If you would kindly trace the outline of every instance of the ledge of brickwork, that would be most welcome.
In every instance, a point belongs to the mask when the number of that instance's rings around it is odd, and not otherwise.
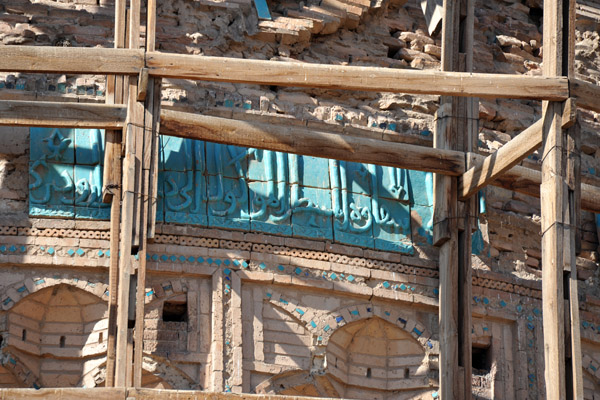
[[[288,399],[301,400],[317,400],[320,398],[299,396],[265,395],[240,394],[224,393],[216,393],[186,390],[147,389],[129,388],[51,388],[47,389],[0,389],[0,398],[5,399],[48,399],[79,400],[91,399],[96,400],[129,400],[138,399],[151,400],[155,399],[184,400],[268,400]]]

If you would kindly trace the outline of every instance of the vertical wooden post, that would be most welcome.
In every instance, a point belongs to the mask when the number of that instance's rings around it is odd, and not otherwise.
[[[154,78],[148,78],[146,88],[138,88],[138,93],[142,90],[146,91],[143,113],[143,130],[137,139],[136,150],[140,159],[139,169],[141,202],[139,212],[139,225],[136,229],[139,240],[139,261],[137,274],[136,307],[135,317],[133,383],[134,387],[142,387],[143,339],[145,303],[146,269],[147,240],[150,233],[154,231],[156,198],[157,180],[152,175],[157,175],[158,159],[158,124],[160,112],[161,88],[160,83],[156,86]],[[156,0],[149,0],[147,4],[146,39],[145,51],[153,51],[155,40]]]
[[[150,172],[150,185],[148,193],[149,200],[147,239],[153,240],[155,233],[157,205],[158,177],[159,157],[159,134],[160,114],[162,79],[158,78],[152,78],[149,82],[149,86],[154,86],[153,91],[154,96],[153,103],[154,108],[152,112],[153,117],[152,124],[152,143],[151,148],[152,150]],[[156,43],[156,12],[157,5],[156,0],[148,0],[147,7],[146,42],[146,51],[155,51]]]
[[[580,124],[577,120],[575,124],[568,128],[565,140],[566,144],[566,180],[568,188],[568,208],[566,213],[565,246],[565,269],[569,272],[564,276],[567,281],[564,287],[568,289],[568,296],[564,296],[569,306],[566,310],[571,318],[565,320],[569,327],[566,332],[570,340],[564,345],[569,347],[569,362],[570,374],[567,378],[567,391],[572,394],[572,398],[576,400],[583,400],[584,393],[583,386],[583,375],[580,329],[579,306],[576,256],[580,249],[580,233],[579,229],[580,223],[581,199],[581,175]],[[567,57],[566,68],[566,75],[570,78],[575,78],[575,25],[576,21],[575,0],[567,0],[563,8],[565,25],[563,31],[567,34],[563,40],[565,47],[565,53]]]
[[[458,245],[459,252],[458,267],[458,364],[463,370],[462,382],[458,382],[460,398],[470,398],[472,391],[472,339],[471,335],[472,325],[471,303],[472,299],[472,270],[471,266],[472,248],[472,233],[477,227],[476,220],[473,216],[477,215],[478,207],[477,196],[472,196],[471,198],[459,204],[464,222],[461,229],[459,224]],[[472,167],[472,160],[467,155],[478,150],[479,110],[479,100],[475,98],[457,98],[458,109],[456,113],[458,117],[457,124],[457,135],[462,136],[462,140],[459,140],[458,149],[464,151],[467,156],[465,161],[467,168]],[[457,26],[462,35],[459,40],[458,55],[464,55],[464,62],[457,62],[460,71],[472,72],[473,66],[474,0],[463,0],[461,9],[466,13],[460,16],[460,22]]]
[[[103,202],[111,202],[110,249],[109,284],[107,356],[105,386],[110,387],[114,386],[116,352],[117,320],[117,306],[119,245],[121,206],[121,160],[122,132],[106,130],[105,135],[105,152],[103,176]],[[114,48],[120,48],[125,46],[125,0],[117,0],[115,4],[115,23]],[[106,104],[123,104],[123,76],[107,76]]]
[[[471,310],[470,306],[471,292],[471,225],[473,221],[470,217],[472,210],[476,210],[472,199],[459,205],[457,195],[457,178],[436,175],[434,182],[434,244],[440,247],[439,258],[440,280],[439,316],[440,332],[440,390],[442,399],[461,399],[471,395]],[[472,0],[453,1],[448,0],[444,2],[444,12],[442,24],[442,71],[472,71],[472,55],[474,8]],[[441,96],[437,118],[433,147],[447,149],[473,151],[477,136],[477,125],[478,112],[474,111],[477,101],[473,99],[460,99],[455,97]]]
[[[119,262],[119,279],[117,325],[118,326],[116,356],[115,387],[126,387],[128,330],[129,312],[129,295],[132,270],[132,227],[134,196],[135,164],[134,143],[134,128],[136,119],[134,113],[136,107],[132,107],[131,102],[136,103],[135,96],[129,98],[129,112],[125,142],[125,155],[123,163],[122,194],[122,217]]]
[[[106,387],[114,387],[115,360],[117,325],[117,304],[118,279],[119,271],[118,267],[119,253],[119,231],[121,211],[121,190],[120,185],[121,169],[121,162],[120,135],[113,131],[109,137],[109,131],[107,131],[107,143],[113,143],[113,145],[105,147],[107,155],[110,148],[112,154],[111,158],[114,177],[119,183],[112,188],[111,210],[110,223],[110,255],[109,278],[109,299],[108,303],[109,311],[107,334],[108,332],[107,345]]]
[[[459,380],[458,371],[458,250],[457,207],[457,181],[450,177],[434,174],[434,225],[433,230],[434,244],[440,247],[439,258],[440,293],[439,298],[440,352],[440,394],[442,399],[458,399],[457,384]],[[454,67],[454,59],[457,54],[455,31],[458,13],[456,9],[461,5],[457,2],[452,0],[444,0],[443,5],[444,10],[442,25],[442,54],[441,67],[443,71],[451,71]],[[457,144],[455,118],[450,118],[456,108],[452,97],[442,96],[440,100],[440,107],[438,111],[434,141],[434,148],[451,149],[455,148]]]
[[[566,158],[566,139],[561,126],[563,104],[556,102],[543,102],[543,134],[542,181],[540,190],[542,222],[542,290],[546,399],[568,399],[565,378],[565,328],[564,278],[565,264],[571,264],[571,271],[576,271],[573,249],[569,248],[572,242],[570,225],[576,215],[571,215],[571,210],[577,209],[567,183],[568,165]],[[544,56],[543,71],[545,76],[568,75],[568,51],[569,45],[565,46],[562,27],[569,29],[568,10],[569,0],[544,0],[543,38]]]

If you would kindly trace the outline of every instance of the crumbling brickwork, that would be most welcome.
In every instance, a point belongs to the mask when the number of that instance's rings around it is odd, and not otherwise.
[[[312,236],[259,231],[243,226],[220,227],[163,219],[148,250],[148,274],[144,329],[144,387],[355,398],[436,398],[439,384],[438,251],[423,239],[424,214],[416,212],[406,233],[413,252],[394,251]],[[35,133],[25,128],[0,127],[0,387],[103,386],[105,374],[110,225],[96,214],[82,219],[76,213],[45,218],[32,213],[30,194],[39,195],[33,170]],[[159,1],[157,43],[159,51],[230,57],[420,69],[440,69],[440,36],[429,34],[422,11],[417,1],[384,1],[334,0],[268,3],[274,21],[259,21],[251,1]],[[473,398],[539,399],[544,393],[543,333],[542,328],[540,214],[538,199],[489,185],[481,195],[473,257]],[[438,97],[396,94],[286,88],[164,79],[162,97],[163,107],[244,120],[303,126],[338,133],[431,145]],[[10,0],[0,4],[0,39],[4,45],[79,46],[112,47],[113,2],[109,1],[49,1]],[[477,1],[474,71],[540,75],[543,53],[541,34],[542,1],[530,0]],[[582,213],[581,250],[577,258],[581,303],[581,329],[586,400],[600,399],[600,283],[598,223],[594,214]],[[104,102],[105,77],[1,74],[0,99]],[[490,154],[541,116],[540,102],[481,99],[479,110],[479,153]],[[578,15],[576,72],[581,79],[600,83],[599,10],[586,2]],[[583,182],[600,184],[600,143],[598,114],[580,111]],[[537,151],[521,164],[539,171],[541,162]]]

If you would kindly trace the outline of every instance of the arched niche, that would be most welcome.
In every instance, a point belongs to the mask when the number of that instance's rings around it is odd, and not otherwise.
[[[336,381],[345,387],[344,393],[346,397],[350,394],[372,390],[385,392],[394,391],[411,391],[417,389],[431,388],[434,383],[430,377],[429,361],[422,345],[410,334],[397,326],[377,317],[371,317],[348,324],[338,329],[331,335],[326,350],[326,372]]]
[[[39,385],[45,387],[74,387],[85,372],[101,363],[106,351],[107,331],[107,305],[101,298],[75,286],[64,284],[60,284],[39,290],[21,299],[7,312],[7,330],[4,335],[5,342],[3,353],[12,355],[39,379]]]

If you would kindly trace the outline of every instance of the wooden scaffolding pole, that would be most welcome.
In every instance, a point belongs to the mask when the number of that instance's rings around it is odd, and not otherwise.
[[[565,343],[566,369],[566,391],[576,400],[583,400],[584,395],[583,382],[583,374],[580,327],[577,269],[576,257],[581,247],[580,238],[581,204],[581,149],[580,126],[577,120],[577,108],[571,102],[566,101],[563,112],[563,129],[567,129],[564,140],[565,146],[566,179],[568,196],[568,206],[565,219],[564,244],[565,252],[564,257],[565,263],[564,286],[567,292],[565,298],[568,305],[564,310],[571,317],[566,319],[565,335],[567,339]],[[563,8],[563,19],[567,25],[563,27],[565,48],[562,52],[567,56],[566,69],[566,74],[570,80],[575,80],[575,48],[576,0],[567,0]],[[565,114],[572,114],[575,123],[565,127]]]
[[[149,234],[154,232],[155,216],[156,211],[158,151],[158,125],[160,113],[161,88],[159,79],[147,78],[147,70],[143,69],[138,81],[138,101],[144,101],[143,129],[141,137],[137,138],[136,151],[140,152],[140,183],[141,203],[139,224],[135,231],[139,237],[138,264],[136,288],[134,345],[133,386],[142,387],[143,357],[143,338],[145,307],[146,267],[147,241]],[[156,0],[149,0],[147,4],[146,39],[146,50],[154,50]],[[143,91],[144,97],[139,96]],[[143,79],[144,73],[147,79]]]
[[[542,218],[542,287],[546,399],[583,398],[580,342],[576,271],[576,234],[580,205],[580,176],[577,126],[570,128],[566,136],[561,126],[563,103],[555,102],[543,102],[543,136],[542,181],[540,189]],[[573,75],[574,41],[574,0],[544,0],[543,40],[544,48],[544,76]],[[570,313],[570,318],[565,319],[565,312]],[[569,362],[565,364],[567,353]],[[564,341],[570,336],[571,341]],[[571,373],[566,376],[567,369]]]
[[[454,177],[436,175],[434,182],[434,244],[440,247],[439,260],[440,287],[439,310],[440,340],[440,390],[442,399],[461,399],[470,397],[471,389],[471,256],[471,227],[474,222],[470,216],[475,207],[474,199],[469,199],[463,203],[458,202],[458,179]],[[442,30],[442,71],[467,71],[472,69],[474,9],[473,1],[469,0],[457,1],[445,0]],[[478,102],[474,99],[464,99],[443,96],[440,101],[440,108],[437,113],[436,132],[434,138],[434,147],[465,152],[473,152],[476,147],[476,141],[478,130]],[[471,167],[472,160],[466,160],[467,167]]]
[[[440,71],[424,71],[369,67],[302,63],[174,54],[155,52],[145,52],[140,49],[73,48],[30,46],[0,46],[0,72],[64,73],[77,74],[121,74],[137,76],[142,68],[148,68],[149,76],[223,82],[349,90],[421,94],[434,94],[465,97],[512,98],[561,101],[569,98],[569,81],[564,77],[542,77],[518,75]]]
[[[121,155],[122,151],[122,131],[106,130],[105,135],[105,150],[103,180],[103,202],[111,202],[110,237],[110,251],[109,284],[107,356],[105,386],[114,387],[115,381],[118,301],[119,260],[120,225],[121,219],[122,171]],[[125,41],[125,0],[116,0],[115,7],[115,27],[114,48],[123,48]],[[124,77],[120,76],[107,75],[107,84],[106,103],[111,104],[120,104],[124,103],[123,82]]]
[[[462,374],[462,380],[458,382],[458,393],[461,398],[470,398],[472,391],[472,312],[471,308],[472,290],[472,270],[471,266],[472,248],[472,234],[477,228],[478,202],[476,196],[458,203],[458,208],[462,214],[459,220],[465,222],[458,225],[458,247],[459,251],[458,268],[458,364]],[[457,134],[462,133],[462,142],[459,137],[458,149],[466,154],[477,152],[478,146],[479,120],[479,100],[473,97],[467,98],[458,98],[457,127]],[[458,62],[454,61],[461,70],[469,73],[473,71],[473,52],[474,38],[475,0],[463,0],[460,9],[460,22],[457,27],[459,37]],[[466,169],[473,167],[473,159],[466,158]],[[458,195],[458,178],[456,186]]]

